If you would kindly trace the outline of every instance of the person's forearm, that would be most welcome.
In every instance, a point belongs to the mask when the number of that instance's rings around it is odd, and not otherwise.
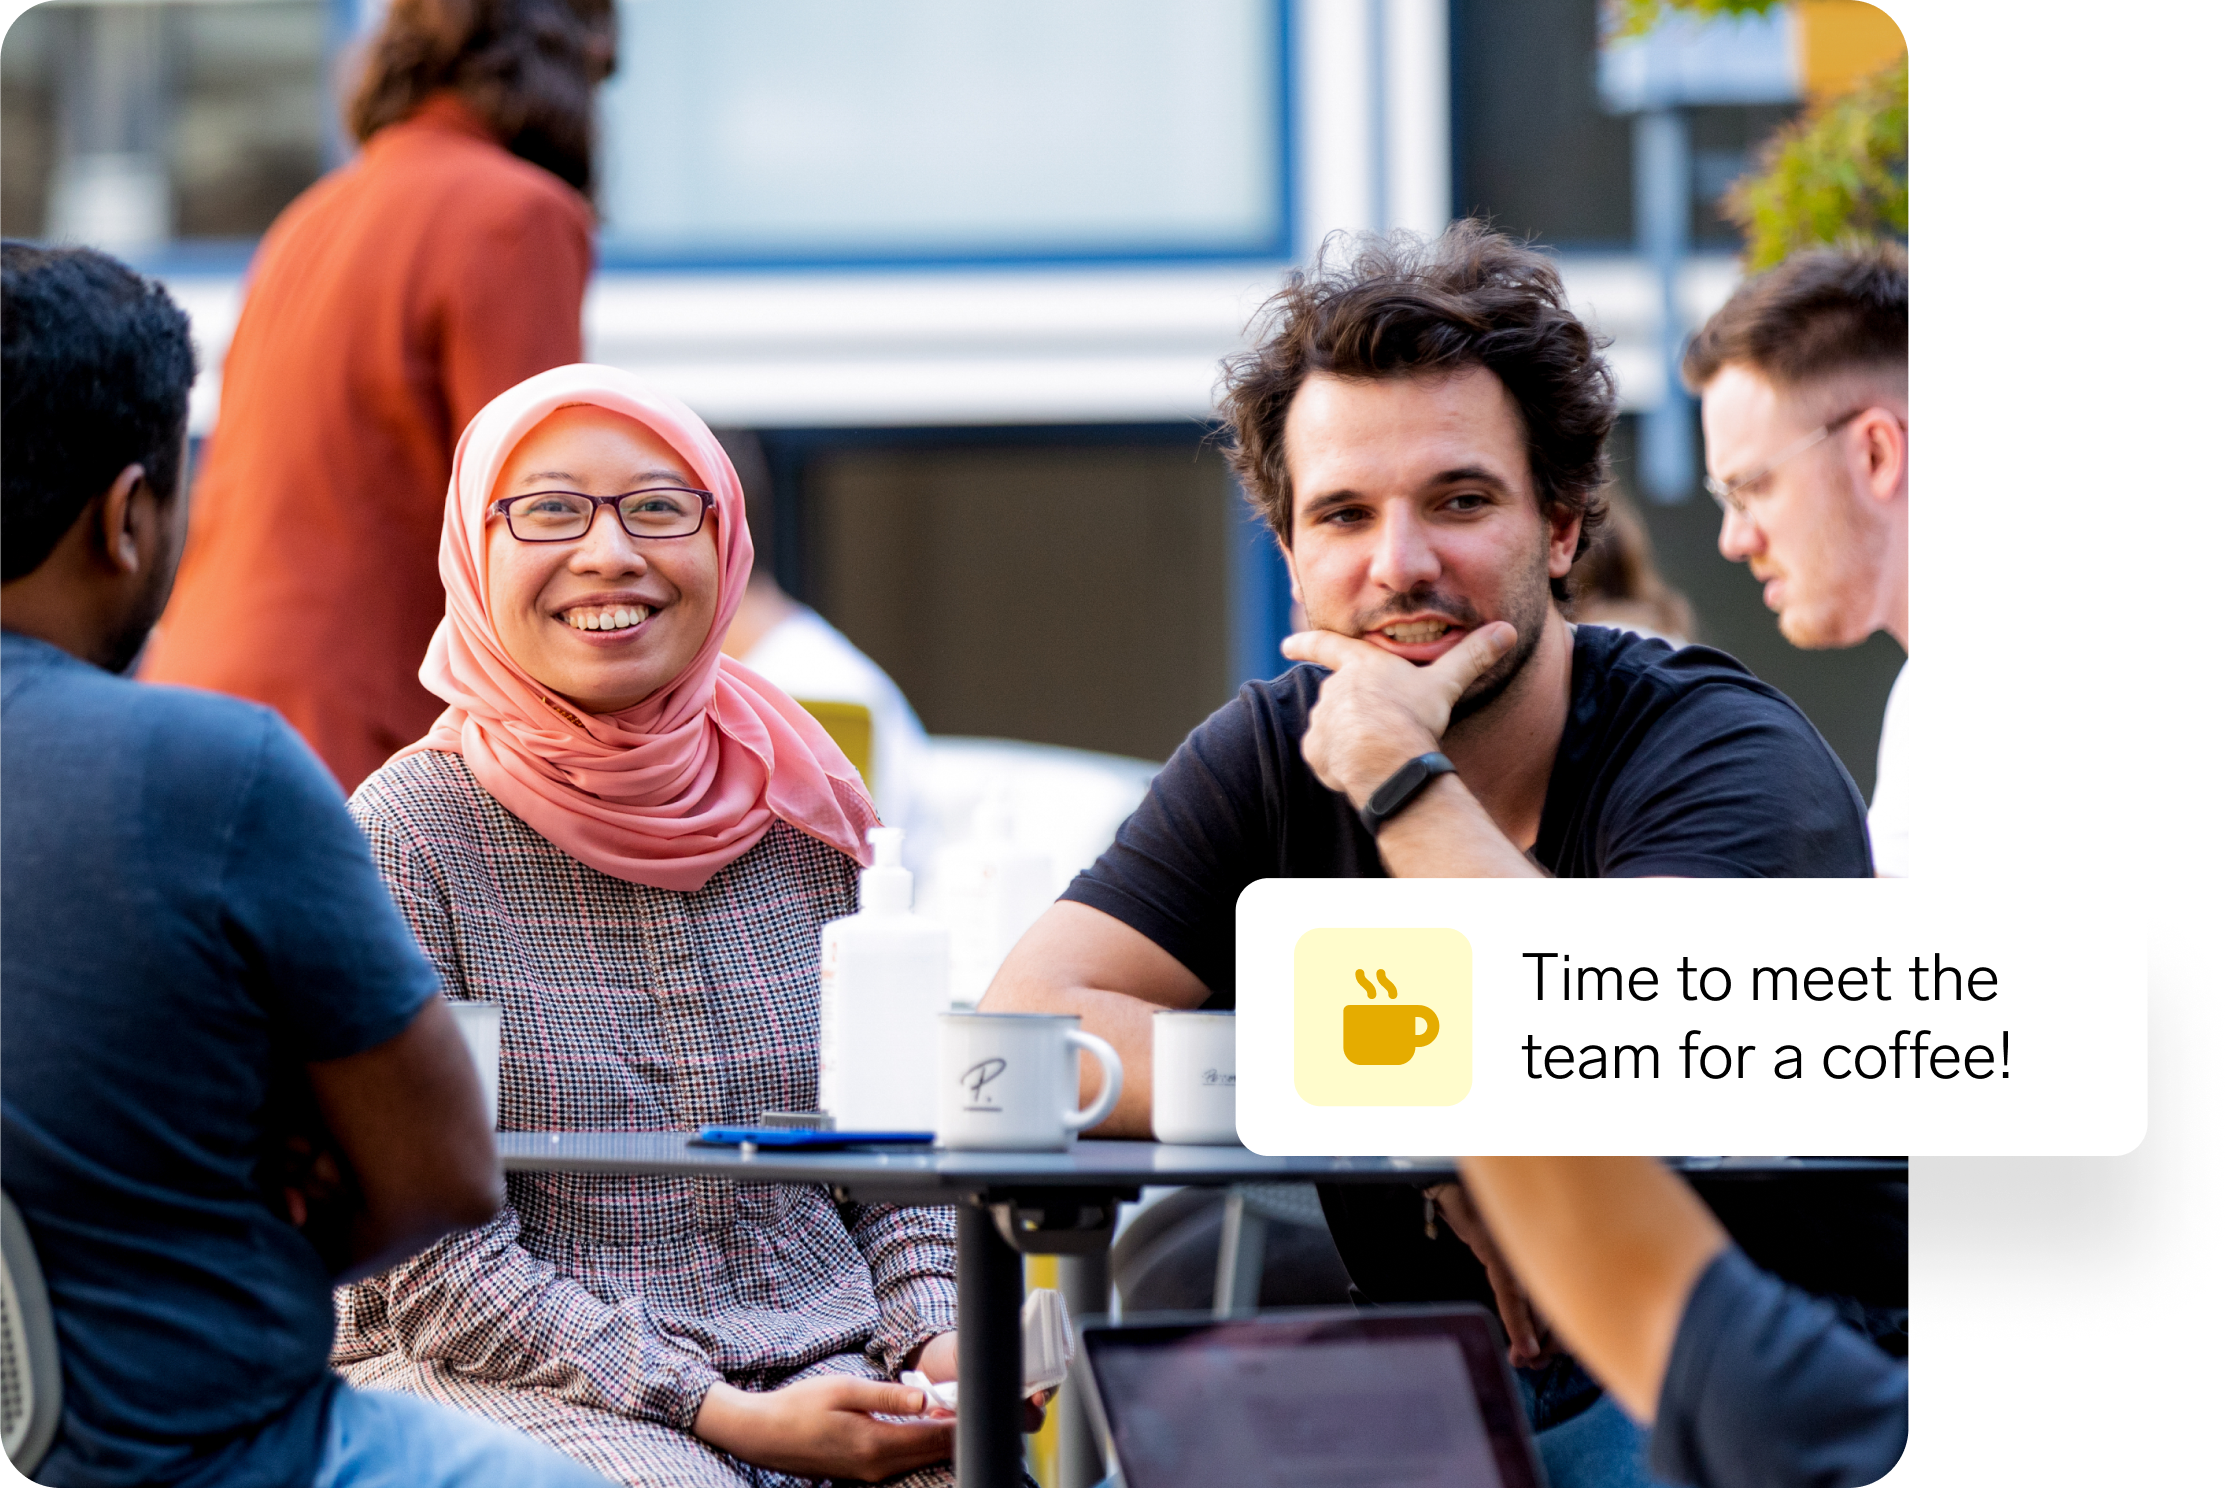
[[[1511,842],[1456,773],[1438,775],[1404,810],[1381,828],[1376,844],[1389,875],[1396,878],[1531,878],[1544,876],[1541,869]]]
[[[355,1055],[305,1066],[323,1125],[332,1136],[336,1160],[345,1163],[355,1210],[348,1220],[347,1262],[339,1272],[343,1281],[361,1277],[426,1248],[448,1233],[485,1224],[505,1201],[505,1187],[471,1057],[443,997],[429,995],[409,1024],[389,1040]]]
[[[747,1461],[754,1460],[753,1454],[765,1433],[763,1421],[766,1404],[764,1396],[745,1391],[724,1382],[712,1384],[703,1397],[689,1427],[693,1435]]]
[[[1056,901],[1024,935],[1005,959],[980,1004],[984,1011],[1058,1013],[1080,1016],[1086,1030],[1112,1043],[1123,1063],[1123,1090],[1115,1112],[1092,1133],[1104,1137],[1145,1137],[1151,1132],[1152,1016],[1156,1010],[1197,1008],[1208,998],[1209,988],[1171,954],[1114,916],[1071,900]],[[1088,1106],[1102,1087],[1096,1059],[1082,1059],[1081,1097]]]
[[[890,1420],[877,1417],[918,1417],[930,1404],[923,1392],[909,1387],[837,1374],[804,1379],[765,1393],[746,1392],[722,1381],[706,1391],[688,1425],[695,1436],[753,1465],[813,1480],[881,1481],[951,1456],[952,1421]]]
[[[1561,1340],[1638,1421],[1653,1420],[1665,1372],[1687,1299],[1702,1271],[1729,1241],[1724,1230],[1686,1184],[1653,1159],[1637,1157],[1591,1158],[1470,1157],[1459,1160],[1467,1189],[1534,1304],[1549,1320]]]
[[[1117,992],[1059,984],[1018,975],[1009,977],[1004,969],[978,1005],[985,1011],[1063,1013],[1081,1016],[1086,1030],[1113,1044],[1123,1064],[1123,1089],[1114,1112],[1090,1134],[1107,1138],[1147,1138],[1151,1135],[1152,1017],[1158,1005]],[[1080,1099],[1085,1106],[1097,1099],[1102,1083],[1096,1059],[1083,1058]]]

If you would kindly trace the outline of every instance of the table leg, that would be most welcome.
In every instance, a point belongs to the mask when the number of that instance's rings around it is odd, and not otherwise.
[[[1240,1190],[1234,1187],[1226,1195],[1212,1308],[1215,1317],[1224,1318],[1249,1315],[1258,1309],[1267,1242],[1267,1220],[1248,1206]]]
[[[1023,1293],[1023,1258],[1001,1235],[988,1206],[979,1200],[957,1205],[960,1327],[960,1399],[956,1463],[959,1488],[1019,1488],[1022,1478],[1020,1389],[1022,1370],[1020,1315]]]
[[[1080,1358],[1072,1362],[1071,1377],[1055,1398],[1059,1435],[1059,1488],[1091,1488],[1102,1480],[1106,1472],[1084,1401],[1079,1375],[1083,1366]],[[1102,1250],[1093,1253],[1060,1256],[1058,1265],[1060,1292],[1074,1319],[1109,1312],[1111,1296],[1109,1252]]]

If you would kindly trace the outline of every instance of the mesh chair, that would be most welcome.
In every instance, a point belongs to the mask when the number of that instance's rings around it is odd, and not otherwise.
[[[1142,1207],[1128,1223],[1110,1251],[1111,1275],[1126,1311],[1212,1310],[1219,1316],[1245,1315],[1262,1308],[1348,1305],[1351,1285],[1311,1185],[1250,1183],[1224,1189],[1184,1187]]]
[[[13,1202],[0,1193],[0,1327],[0,1430],[8,1459],[25,1478],[35,1472],[52,1441],[59,1418],[61,1379],[53,1320],[40,1267],[25,1224]]]

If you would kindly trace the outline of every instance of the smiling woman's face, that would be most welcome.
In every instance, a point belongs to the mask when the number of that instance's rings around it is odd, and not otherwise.
[[[703,646],[716,615],[720,569],[714,511],[693,536],[642,539],[626,533],[613,506],[598,506],[589,533],[569,542],[520,542],[501,517],[490,513],[487,526],[489,599],[496,636],[517,665],[529,676],[589,713],[613,713],[642,701],[684,671]],[[608,409],[580,404],[559,409],[530,431],[512,451],[497,479],[492,500],[553,489],[614,496],[658,486],[703,487],[702,480],[669,444],[645,425]]]

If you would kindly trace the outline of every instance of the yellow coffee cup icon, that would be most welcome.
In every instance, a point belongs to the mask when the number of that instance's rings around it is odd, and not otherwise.
[[[1405,1107],[1453,1105],[1467,1099],[1473,1084],[1474,1015],[1473,962],[1470,943],[1460,930],[1442,927],[1341,926],[1310,928],[1295,940],[1293,954],[1293,1089],[1302,1102],[1321,1107]]]
[[[1377,981],[1388,993],[1389,1004],[1347,1004],[1343,1009],[1343,1051],[1348,1062],[1359,1065],[1399,1065],[1408,1063],[1417,1049],[1433,1043],[1441,1027],[1437,1014],[1430,1006],[1397,1003],[1398,989],[1381,968]],[[1354,976],[1368,996],[1375,999],[1377,990],[1359,967]]]

